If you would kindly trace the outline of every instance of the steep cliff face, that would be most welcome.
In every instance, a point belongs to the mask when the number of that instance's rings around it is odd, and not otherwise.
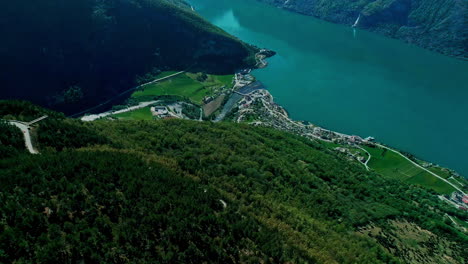
[[[183,70],[190,66],[197,70],[215,73],[220,72],[229,72],[248,64],[248,57],[253,57],[254,49],[207,22],[189,8],[186,3],[180,0],[72,0],[68,1],[52,0],[23,2],[13,1],[3,1],[0,5],[0,35],[2,39],[0,50],[0,98],[18,98],[31,100],[37,103],[67,112],[75,112],[94,105],[122,91],[135,86],[137,77],[167,69]]]
[[[319,18],[336,23],[353,25],[359,15],[361,16],[357,27],[402,40],[444,54],[468,60],[468,36],[467,1],[461,0],[257,0],[286,9]]]

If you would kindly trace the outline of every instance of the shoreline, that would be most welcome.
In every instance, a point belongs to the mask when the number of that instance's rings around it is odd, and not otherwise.
[[[225,103],[218,108],[219,113],[210,121],[215,122],[227,120],[239,123],[244,122],[255,125],[269,126],[279,130],[285,131],[317,141],[325,142],[336,146],[334,150],[339,151],[359,162],[369,171],[374,169],[368,165],[373,160],[372,154],[362,146],[370,146],[381,149],[390,150],[403,158],[417,168],[428,174],[452,188],[454,192],[458,192],[466,197],[466,193],[462,190],[467,186],[465,178],[461,176],[455,171],[427,161],[417,158],[410,153],[393,148],[370,137],[364,139],[356,135],[349,135],[319,126],[309,121],[292,120],[285,108],[275,103],[273,97],[266,88],[251,73],[253,69],[244,69],[235,73],[233,80],[233,88],[225,95],[229,95]],[[92,121],[120,113],[133,111],[158,102],[159,101],[145,102],[116,111],[111,111],[82,117],[81,121]],[[266,58],[273,56],[274,52],[262,48],[256,55],[257,63],[255,69],[261,69],[268,65]],[[428,188],[434,187],[447,189],[446,185],[438,186],[435,182],[421,184]],[[259,100],[264,108],[260,109],[255,109],[250,106],[254,100]],[[397,178],[406,173],[402,171],[397,171],[394,176]],[[151,81],[149,83],[167,79],[174,75]],[[266,120],[255,120],[255,117],[263,116]],[[407,175],[410,180],[416,175]],[[395,170],[399,170],[397,165],[391,165],[396,166]],[[415,184],[420,184],[416,180]],[[440,175],[436,173],[444,173]]]
[[[450,171],[454,174],[468,181],[468,175],[464,176],[460,175],[456,170],[444,167],[437,163],[435,163],[419,158],[411,152],[407,151],[403,151],[388,145],[382,142],[375,142],[385,147],[390,149],[395,150],[399,153],[404,157],[413,162],[409,156],[407,155],[411,155],[415,159],[434,165],[436,167],[444,168]],[[256,68],[260,70],[268,66],[268,62],[266,59],[275,55],[276,55],[276,52],[265,49],[261,49],[259,53],[255,56],[260,61],[256,64],[261,64],[265,66]],[[306,122],[329,132],[334,133],[338,135],[350,137],[357,135],[349,135],[329,129],[322,126],[317,125],[311,121],[305,120],[293,120],[289,115],[288,110],[284,107],[278,104],[283,110],[286,114],[289,119],[293,122],[297,122],[304,123]],[[257,56],[263,52],[269,52],[267,57]],[[251,73],[252,69],[248,72]],[[371,136],[367,138],[372,138]],[[273,99],[273,95],[272,96]]]
[[[324,128],[316,125],[309,121],[305,121],[293,120],[288,114],[286,109],[280,105],[275,103],[271,94],[264,87],[262,95],[262,90],[256,90],[244,95],[237,103],[237,109],[232,121],[237,122],[246,122],[253,125],[261,125],[268,126],[312,139],[330,143],[337,143],[341,145],[356,147],[367,153],[368,157],[352,156],[361,163],[367,170],[371,170],[368,164],[372,158],[371,154],[361,146],[370,145],[382,149],[388,150],[400,156],[417,168],[427,173],[448,185],[455,190],[451,193],[459,193],[463,196],[467,195],[463,189],[466,188],[466,184],[458,182],[466,179],[454,170],[440,166],[440,165],[420,159],[408,152],[399,150],[380,142],[374,142],[375,139],[371,137],[364,139],[356,135],[350,135]],[[260,109],[255,110],[248,107],[252,102],[251,97],[255,97],[260,98],[264,106],[268,105],[272,109],[267,110],[273,113],[276,108],[276,113],[271,115],[275,118],[272,118],[268,121],[257,121],[249,122],[248,119],[253,115],[261,116],[263,114]],[[450,175],[446,178],[429,169],[446,171]],[[448,180],[453,179],[459,186]],[[242,76],[250,76],[250,71]],[[236,73],[236,80],[240,80]],[[237,88],[239,89],[250,84],[245,85]],[[309,131],[312,127],[314,132]],[[283,123],[279,122],[282,118]],[[251,77],[246,79],[253,79]],[[231,112],[235,109],[234,107]]]
[[[404,35],[395,34],[385,31],[385,23],[381,25],[379,23],[371,24],[367,26],[361,26],[363,18],[365,21],[368,16],[363,16],[363,9],[355,10],[355,16],[343,13],[336,16],[332,14],[322,13],[315,13],[312,11],[301,11],[301,5],[296,3],[289,4],[289,0],[284,3],[274,2],[266,0],[256,0],[262,3],[279,9],[299,15],[319,20],[322,22],[329,23],[337,25],[348,26],[353,29],[359,29],[364,30],[370,33],[382,36],[391,39],[422,49],[450,58],[462,61],[468,61],[468,55],[466,51],[460,50],[459,46],[462,46],[457,39],[451,39],[448,41],[452,44],[447,47],[443,44],[445,40],[435,35],[431,35],[427,32],[423,33],[415,33],[407,35],[405,39]],[[405,30],[406,27],[411,27],[411,25],[398,25],[397,21],[394,21],[386,26],[392,25],[399,27],[398,31]],[[439,17],[440,21],[445,21],[451,17]],[[431,26],[423,23],[416,26],[420,27]],[[410,9],[411,12],[417,12],[417,10]]]

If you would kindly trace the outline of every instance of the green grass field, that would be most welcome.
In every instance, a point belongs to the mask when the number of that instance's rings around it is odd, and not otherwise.
[[[410,178],[407,182],[422,186],[433,190],[441,194],[449,194],[457,190],[450,185],[436,177],[425,172],[422,172]]]
[[[441,168],[437,167],[432,167],[430,168],[429,169],[429,170],[446,179],[448,179],[450,176],[450,172]]]
[[[352,153],[356,153],[356,152],[360,153],[361,156],[368,158],[368,155],[364,150],[357,148],[350,147],[352,148],[348,148],[350,149]]]
[[[402,180],[406,180],[414,176],[423,171],[412,164],[411,163],[394,152],[382,150],[383,149],[366,147],[365,148],[370,154],[371,152],[372,157],[369,163],[369,166],[384,176],[398,179]]]
[[[150,110],[150,106],[142,108],[136,110],[119,114],[113,115],[112,117],[122,120],[153,120],[153,118]]]
[[[378,173],[388,178],[397,179],[428,188],[442,194],[447,194],[456,190],[453,187],[445,182],[425,171],[415,166],[407,160],[394,152],[378,148],[364,147],[364,148],[371,153],[372,157],[368,165]]]
[[[325,146],[325,147],[333,150],[334,149],[337,147],[344,147],[343,145],[330,142],[324,141],[317,141],[321,144]]]
[[[396,153],[379,148],[374,148],[363,146],[372,156],[371,160],[369,161],[368,166],[375,171],[383,176],[388,178],[401,180],[413,184],[422,186],[435,191],[441,194],[449,194],[456,190],[450,185],[429,173],[418,167]],[[319,142],[329,149],[334,149],[337,147],[345,147],[353,151],[359,151],[362,155],[367,157],[367,155],[364,151],[351,147],[323,141]],[[449,173],[441,168],[432,168],[429,170],[444,178],[449,178]],[[459,183],[455,183],[453,179],[448,180],[457,186],[462,187]]]
[[[184,97],[196,104],[201,105],[205,96],[211,96],[223,87],[228,88],[232,88],[232,83],[233,75],[222,75],[218,76],[214,75],[208,75],[208,77],[205,81],[201,82],[197,80],[198,73],[184,73],[164,81],[148,85],[137,91],[132,94],[132,98],[142,101],[143,100],[148,100],[148,98],[153,96],[172,95]],[[175,72],[166,73],[168,72],[163,72],[158,77],[158,78],[170,75]]]
[[[463,181],[462,179],[458,178],[450,178],[448,179],[447,180],[452,183],[456,186],[457,186],[461,189],[465,189],[466,190],[467,188],[463,186],[467,186],[466,185]]]

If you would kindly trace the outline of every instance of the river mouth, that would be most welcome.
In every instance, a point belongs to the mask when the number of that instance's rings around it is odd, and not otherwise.
[[[254,75],[267,87],[277,102],[286,108],[293,119],[305,120],[336,131],[364,136],[372,136],[384,143],[413,154],[418,157],[456,170],[466,177],[468,173],[468,164],[464,155],[468,152],[468,117],[468,103],[468,62],[448,57],[372,33],[354,29],[350,26],[336,25],[276,8],[253,0],[190,0],[196,11],[211,22],[246,42],[276,51],[277,55],[269,59],[269,67],[254,71]]]

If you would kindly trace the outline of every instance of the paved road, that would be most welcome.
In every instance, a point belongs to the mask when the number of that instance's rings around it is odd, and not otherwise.
[[[415,166],[427,172],[445,182],[453,187],[458,191],[460,192],[465,196],[467,195],[459,188],[455,185],[450,182],[444,178],[427,169],[423,167],[417,163],[413,161],[398,151],[380,144],[375,144],[380,147],[391,151],[401,156],[409,161]]]
[[[165,80],[178,75],[183,73],[186,71],[181,71],[176,73],[175,73],[171,75],[169,75],[165,77],[154,80],[140,85],[139,87],[141,87],[151,84],[161,81]]]
[[[412,163],[415,166],[427,172],[445,182],[453,187],[458,191],[462,193],[465,197],[467,195],[459,188],[455,185],[444,178],[425,168],[420,165],[398,151],[380,144],[375,144],[380,147],[391,151],[401,156]],[[334,133],[343,137],[351,137],[348,135],[344,134],[324,129],[322,130],[328,131]],[[369,158],[364,165],[368,168],[367,162],[368,163],[370,159],[370,154],[366,151],[369,155]]]
[[[24,136],[25,142],[26,147],[31,154],[38,154],[39,152],[33,147],[29,130],[30,127],[27,125],[23,123],[14,121],[8,121],[8,123],[17,127],[21,130]]]
[[[368,158],[363,164],[369,172],[370,169],[368,165],[368,163],[372,157],[372,156],[368,151],[361,147],[356,145],[356,147],[362,150],[368,154]]]
[[[116,111],[110,111],[98,114],[91,115],[87,115],[82,117],[81,120],[87,122],[93,121],[107,116],[117,114],[128,112],[142,108],[143,108],[156,103],[160,101],[150,101],[148,102],[142,102],[135,106],[128,107],[124,109]]]
[[[181,71],[162,78],[160,78],[140,85],[136,87],[131,88],[118,94],[103,102],[98,105],[80,112],[69,116],[69,117],[73,118],[74,117],[78,117],[84,114],[88,113],[101,107],[108,104],[117,98],[121,97],[125,94],[135,90],[141,87],[160,81],[165,80],[180,74],[184,73],[186,71]]]

